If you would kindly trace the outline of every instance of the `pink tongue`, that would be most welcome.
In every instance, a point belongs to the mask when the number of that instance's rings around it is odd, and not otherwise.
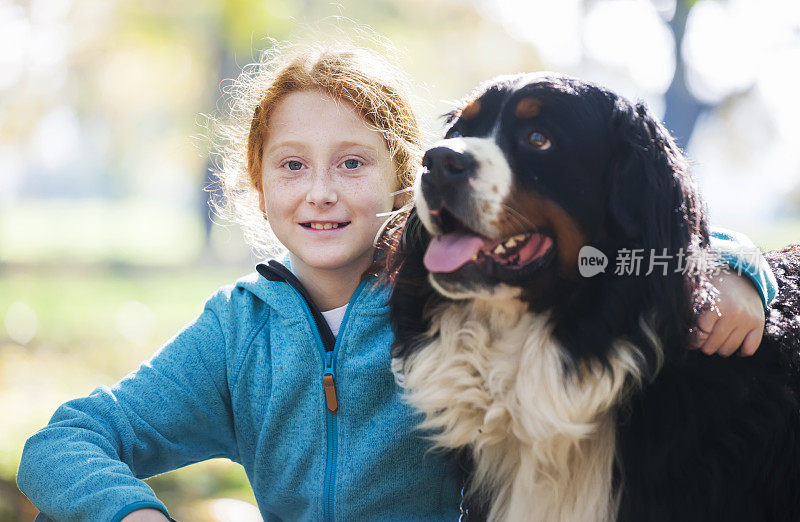
[[[453,272],[471,260],[481,249],[487,241],[477,236],[453,233],[434,238],[430,243],[423,259],[425,267],[432,272]]]

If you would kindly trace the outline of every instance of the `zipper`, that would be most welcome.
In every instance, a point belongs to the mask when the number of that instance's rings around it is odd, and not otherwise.
[[[323,362],[322,382],[326,403],[327,454],[323,496],[323,519],[327,522],[334,522],[334,492],[338,443],[337,423],[338,401],[336,393],[335,374],[335,363],[337,350],[340,344],[341,335],[334,338],[323,316],[300,281],[286,267],[271,259],[267,265],[260,264],[256,267],[259,273],[269,280],[276,281],[282,280],[287,283],[299,293],[307,305],[306,311],[315,327],[317,346],[320,351]],[[340,334],[344,332],[353,306],[368,281],[362,280],[351,297],[340,327]]]
[[[327,408],[330,413],[335,414],[338,410],[338,404],[337,400],[333,369],[333,351],[326,351],[326,360],[324,373],[322,378],[326,401]]]
[[[328,448],[325,483],[324,508],[324,520],[328,522],[334,522],[334,502],[335,498],[334,491],[336,472],[336,465],[338,450],[338,441],[337,418],[335,414],[338,410],[338,403],[336,399],[334,375],[334,365],[337,351],[340,345],[340,341],[347,325],[352,308],[367,282],[361,281],[351,297],[350,302],[345,312],[339,331],[340,335],[336,337],[333,349],[328,351],[324,354],[325,366],[323,377],[323,384],[325,388],[327,412],[326,410]],[[325,379],[330,381],[330,389],[334,403],[332,408],[328,397],[329,389]]]
[[[338,409],[331,411],[329,402],[326,414],[327,434],[327,444],[326,467],[323,496],[323,518],[325,521],[334,522],[334,499],[335,493],[334,489],[338,447],[337,420],[335,413]],[[323,381],[330,376],[331,384],[333,388],[333,350],[326,353],[330,361],[330,365],[326,365],[326,371],[330,368],[331,374],[323,374]],[[326,386],[325,390],[326,396],[326,400],[328,400],[328,389]],[[334,392],[334,402],[335,400],[335,390]]]

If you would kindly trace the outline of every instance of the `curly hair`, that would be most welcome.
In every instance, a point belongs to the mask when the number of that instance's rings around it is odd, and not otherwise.
[[[245,240],[258,257],[277,255],[285,251],[262,215],[257,202],[261,181],[263,147],[268,136],[271,112],[286,95],[302,90],[319,89],[337,99],[350,103],[370,126],[381,134],[386,143],[395,171],[397,192],[409,194],[399,199],[408,203],[421,156],[421,131],[411,102],[410,79],[393,61],[390,55],[341,41],[304,44],[283,44],[272,41],[272,47],[263,53],[259,61],[244,67],[240,76],[224,91],[227,96],[228,109],[225,121],[212,121],[213,174],[220,194],[212,195],[210,205],[218,215],[241,226]],[[388,244],[388,239],[407,215],[404,208],[391,213],[375,241],[379,249]]]

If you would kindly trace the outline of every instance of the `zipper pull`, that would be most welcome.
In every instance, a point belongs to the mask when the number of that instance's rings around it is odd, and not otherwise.
[[[336,413],[338,410],[338,405],[335,386],[333,368],[333,351],[328,351],[326,354],[326,363],[325,372],[322,379],[324,388],[327,407],[331,413]]]

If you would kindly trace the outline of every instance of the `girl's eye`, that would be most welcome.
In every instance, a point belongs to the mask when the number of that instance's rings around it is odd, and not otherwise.
[[[534,131],[528,136],[528,140],[531,145],[540,150],[548,150],[551,146],[551,142],[545,135],[538,131]]]
[[[289,160],[285,165],[286,168],[293,171],[301,170],[303,166],[301,162],[296,160]]]
[[[463,137],[463,135],[458,131],[453,131],[451,134],[450,138],[456,138]]]
[[[354,159],[348,159],[343,162],[343,164],[346,169],[354,169],[358,168],[361,164],[360,160]]]

